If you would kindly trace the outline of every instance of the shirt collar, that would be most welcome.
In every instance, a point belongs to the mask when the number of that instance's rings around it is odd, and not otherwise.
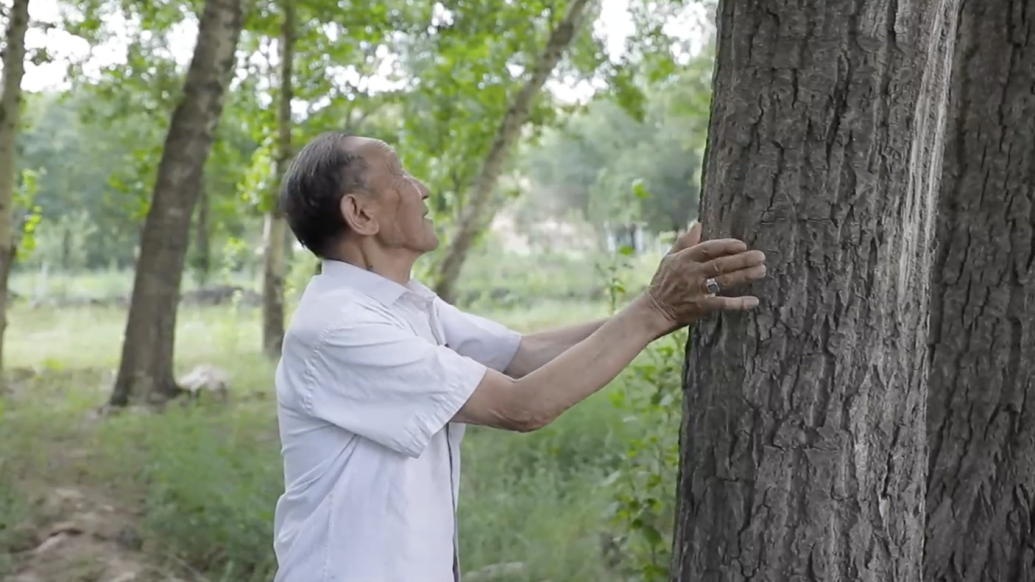
[[[395,303],[399,298],[411,292],[424,300],[430,300],[436,296],[434,292],[419,282],[411,278],[406,285],[402,285],[372,271],[366,270],[346,262],[327,259],[322,261],[322,273],[335,281],[345,284],[388,305]]]

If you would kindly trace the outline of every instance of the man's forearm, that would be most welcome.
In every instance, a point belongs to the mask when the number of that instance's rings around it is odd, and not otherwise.
[[[555,330],[540,332],[523,336],[519,346],[505,373],[514,378],[522,378],[545,365],[573,346],[587,338],[611,318],[607,318],[587,323],[579,324]]]
[[[667,323],[646,302],[637,300],[607,321],[586,338],[541,367],[516,382],[516,394],[520,394],[520,402],[515,402],[513,410],[523,411],[520,425],[526,430],[533,430],[550,423],[566,410],[606,386],[651,342],[668,331]]]

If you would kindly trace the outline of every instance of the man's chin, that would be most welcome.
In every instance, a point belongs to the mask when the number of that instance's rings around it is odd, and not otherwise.
[[[425,218],[428,224],[426,225],[427,229],[426,233],[427,235],[427,247],[425,252],[430,252],[436,250],[440,245],[440,239],[430,219]]]

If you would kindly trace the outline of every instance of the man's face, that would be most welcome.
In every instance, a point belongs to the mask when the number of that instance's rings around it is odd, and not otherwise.
[[[429,191],[423,183],[406,172],[394,150],[379,140],[360,137],[349,138],[348,147],[361,156],[368,166],[367,183],[373,197],[363,206],[377,226],[375,236],[385,247],[403,249],[422,254],[436,249],[439,241],[425,201],[429,195]]]

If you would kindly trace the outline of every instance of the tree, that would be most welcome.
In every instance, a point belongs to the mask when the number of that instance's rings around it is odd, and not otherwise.
[[[266,213],[264,232],[263,311],[263,349],[269,358],[279,357],[284,335],[284,284],[286,272],[287,228],[286,220],[275,204],[271,204]],[[294,0],[283,0],[280,5],[283,11],[280,42],[280,70],[279,74],[280,88],[278,99],[277,134],[275,173],[278,179],[272,181],[279,187],[279,176],[283,175],[292,157],[292,119],[291,115],[292,83],[295,35],[295,15]]]
[[[731,236],[767,253],[768,277],[753,290],[763,303],[755,312],[717,315],[696,323],[687,353],[677,517],[673,555],[674,581],[918,580],[921,575],[924,511],[927,322],[932,239],[949,71],[958,4],[955,0],[920,3],[869,0],[778,4],[741,0],[719,2],[717,55],[710,129],[703,174],[702,220],[707,238]]]
[[[936,231],[938,240],[931,292],[931,358],[927,426],[930,449],[926,510],[925,579],[932,582],[1035,580],[1035,407],[1035,279],[1035,92],[1035,4],[1019,0],[964,1],[961,12],[946,133],[946,144]]]
[[[15,147],[19,126],[21,103],[21,84],[24,73],[25,57],[25,38],[29,23],[28,0],[14,0],[10,10],[3,54],[3,73],[0,97],[0,370],[2,370],[3,352],[3,339],[7,323],[7,283],[16,255],[16,238],[14,232],[14,205],[16,176],[15,159]]]
[[[206,0],[199,24],[197,42],[179,104],[173,113],[158,169],[152,200],[143,228],[120,365],[110,404],[117,407],[127,404],[131,395],[144,400],[168,398],[179,392],[172,375],[176,316],[193,211],[202,185],[203,172],[221,115],[228,86],[234,69],[236,48],[243,24],[242,0]]]
[[[592,0],[571,0],[564,17],[553,29],[543,50],[530,69],[528,79],[514,97],[505,113],[475,181],[474,186],[455,228],[455,232],[444,252],[434,286],[435,292],[446,301],[454,301],[453,292],[464,261],[477,236],[487,225],[495,208],[490,204],[496,185],[510,151],[521,136],[521,129],[529,117],[536,97],[571,43],[582,24]]]

